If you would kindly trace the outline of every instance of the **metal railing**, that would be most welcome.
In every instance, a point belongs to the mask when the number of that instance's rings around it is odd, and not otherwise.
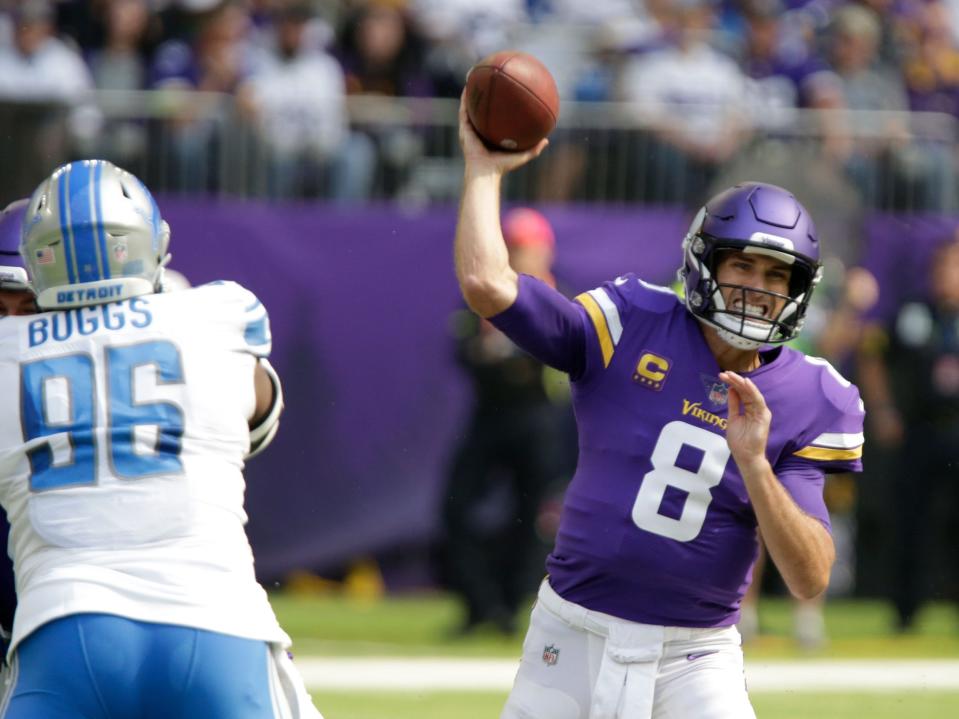
[[[83,156],[104,156],[133,171],[156,192],[223,194],[242,197],[308,197],[429,203],[454,200],[459,192],[462,169],[457,136],[457,102],[449,99],[348,98],[351,137],[332,153],[278,157],[249,116],[228,95],[167,90],[134,92],[99,92],[91,98],[85,132],[77,133],[76,107],[27,103],[0,103],[0,123],[5,171],[0,179],[0,199],[25,196],[57,163]],[[547,154],[509,177],[504,190],[508,200],[696,205],[715,187],[746,178],[785,183],[801,197],[826,193],[836,201],[867,209],[951,211],[957,207],[955,142],[959,136],[956,119],[945,114],[778,110],[744,122],[733,153],[719,161],[679,151],[631,105],[565,103]],[[354,182],[349,195],[341,191],[345,182]]]

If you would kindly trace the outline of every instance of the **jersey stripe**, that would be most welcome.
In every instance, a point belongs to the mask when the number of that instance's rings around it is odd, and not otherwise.
[[[820,447],[844,449],[852,449],[862,445],[864,442],[864,433],[853,434],[833,433],[825,433],[812,440],[811,444]]]
[[[863,450],[861,445],[853,449],[834,449],[811,446],[808,446],[794,453],[796,456],[809,459],[824,461],[852,460],[861,458]]]
[[[609,366],[612,356],[614,347],[612,338],[609,330],[607,326],[606,319],[602,310],[594,298],[588,293],[583,293],[574,298],[578,301],[586,310],[595,328],[600,345],[603,358],[604,368]]]
[[[622,334],[622,326],[620,320],[618,309],[605,292],[601,289],[594,289],[587,293],[595,300],[602,310],[611,334],[613,346],[617,346]]]

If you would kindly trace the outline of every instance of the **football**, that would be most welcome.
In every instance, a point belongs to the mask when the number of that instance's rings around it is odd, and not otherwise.
[[[555,81],[548,69],[532,55],[516,51],[501,51],[479,61],[469,72],[466,85],[466,107],[470,121],[482,139],[493,149],[512,151],[524,151],[534,146],[552,131],[559,116],[559,98]]]

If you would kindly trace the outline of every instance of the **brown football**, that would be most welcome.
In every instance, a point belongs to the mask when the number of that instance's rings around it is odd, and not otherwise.
[[[559,98],[555,81],[547,68],[532,55],[516,51],[501,51],[485,58],[472,67],[467,78],[466,90],[467,112],[470,120],[477,132],[489,146],[499,150],[520,151],[531,148],[552,131],[559,116]]]

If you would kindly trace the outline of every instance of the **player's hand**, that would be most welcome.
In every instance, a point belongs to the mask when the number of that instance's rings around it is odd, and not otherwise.
[[[534,147],[529,150],[521,152],[510,152],[491,150],[483,143],[470,122],[466,108],[465,89],[461,97],[458,116],[459,120],[459,137],[467,167],[467,172],[504,174],[520,167],[538,156],[548,146],[548,139],[543,139]]]
[[[731,371],[719,373],[719,379],[729,385],[728,398],[728,423],[726,431],[727,443],[737,464],[742,469],[764,460],[772,415],[760,391],[751,380]]]

